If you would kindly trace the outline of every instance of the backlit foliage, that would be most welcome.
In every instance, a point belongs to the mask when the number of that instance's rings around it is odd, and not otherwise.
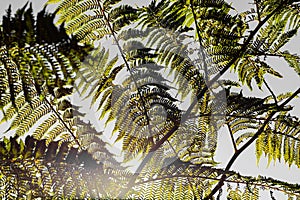
[[[2,198],[127,198],[162,199],[259,199],[261,189],[268,190],[273,200],[273,190],[288,195],[289,199],[300,198],[299,184],[293,184],[262,176],[253,177],[244,176],[230,169],[235,160],[252,143],[256,143],[257,162],[264,154],[270,163],[282,160],[290,166],[300,167],[300,139],[299,118],[291,114],[293,107],[288,103],[300,93],[299,89],[282,94],[275,94],[267,83],[266,74],[283,79],[281,72],[274,69],[269,59],[283,59],[299,75],[299,56],[286,50],[285,45],[295,37],[300,27],[299,1],[289,0],[268,0],[254,1],[249,10],[239,14],[228,2],[221,0],[154,0],[144,7],[125,5],[122,0],[48,0],[47,4],[57,4],[54,14],[47,14],[45,7],[34,20],[31,7],[25,5],[12,17],[10,8],[4,17],[1,28],[0,69],[0,105],[3,115],[2,122],[9,123],[9,129],[4,133],[11,133],[12,137],[1,136],[0,145],[1,160],[0,169],[0,194]],[[140,165],[134,174],[114,159],[114,154],[109,151],[108,144],[103,141],[103,132],[95,130],[93,124],[85,121],[83,112],[69,100],[77,90],[83,99],[90,99],[91,106],[96,108],[99,122],[111,130],[108,134],[121,144],[122,164],[138,160]],[[216,158],[216,153],[220,143],[218,135],[225,128],[231,137],[234,153],[224,170]],[[241,90],[242,84],[251,89],[266,89],[266,97],[245,96]],[[238,81],[220,77],[230,70],[237,74]],[[112,42],[116,47],[113,52],[101,42]],[[56,16],[58,28],[52,24]],[[91,52],[92,44],[96,48]],[[227,187],[221,188],[225,182]]]

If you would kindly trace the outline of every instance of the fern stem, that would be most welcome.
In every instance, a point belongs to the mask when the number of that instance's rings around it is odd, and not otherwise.
[[[274,196],[273,197],[273,193],[274,192],[270,191],[270,196],[272,200],[276,200]]]
[[[254,3],[256,7],[256,11],[258,16],[258,21],[261,22],[261,15],[259,9],[258,0],[254,0]]]
[[[236,152],[233,155],[229,161],[225,169],[225,172],[229,171],[231,167],[236,160],[242,152],[246,149],[257,139],[259,135],[263,133],[264,130],[266,125],[269,123],[272,118],[278,111],[272,111],[269,115],[264,123],[251,139],[245,144]],[[211,192],[204,200],[208,200],[212,199],[213,195],[223,186],[225,180],[228,178],[226,174],[223,174],[220,180]],[[297,91],[293,93],[293,95],[283,102],[279,107],[282,108],[287,104],[295,97],[300,93],[300,89],[299,87]]]
[[[273,98],[276,105],[277,106],[278,106],[278,102],[276,96],[268,84],[264,78],[263,81],[263,82],[271,94]],[[248,57],[247,59],[258,72],[259,69],[258,68],[253,61],[254,60],[252,60]]]
[[[300,194],[294,193],[292,191],[290,192],[287,191],[287,188],[282,189],[280,186],[276,187],[271,185],[268,185],[268,180],[268,178],[264,178],[261,183],[257,182],[259,183],[252,182],[255,181],[262,181],[260,180],[255,180],[257,179],[251,180],[246,180],[250,178],[254,179],[252,177],[242,176],[245,180],[224,180],[224,182],[229,183],[239,184],[243,184],[248,185],[261,187],[270,189],[282,192],[286,194],[293,195],[300,197]],[[162,180],[166,179],[179,178],[189,178],[206,179],[218,181],[222,180],[219,178],[210,177],[197,175],[165,175],[167,176],[160,177],[153,179],[151,179],[144,181],[139,182],[134,185],[140,185],[148,183]],[[286,186],[287,183],[282,181],[271,179],[271,181],[276,181],[276,183],[281,182],[279,183],[283,185],[281,186]],[[300,186],[300,185],[295,184],[291,185],[288,185],[294,188],[296,188]],[[271,182],[269,184],[273,184],[275,183]],[[240,176],[239,173],[238,176]],[[262,183],[265,182],[267,183]]]
[[[284,58],[284,56],[279,54],[269,53],[259,52],[257,53],[253,53],[253,55],[258,56],[262,56],[267,57],[265,56],[270,57],[275,57]]]
[[[97,2],[104,19],[105,20],[113,38],[116,43],[117,46],[122,58],[129,73],[133,81],[135,86],[137,89],[138,94],[141,100],[142,106],[144,110],[144,115],[145,115],[148,127],[148,128],[150,135],[152,135],[151,130],[150,123],[150,119],[147,112],[146,108],[146,104],[141,93],[140,88],[139,88],[136,80],[134,76],[134,75],[131,70],[128,62],[126,58],[119,42],[111,25],[109,20],[104,11],[101,5],[100,0],[97,1]]]
[[[201,47],[203,46],[202,44],[202,40],[200,35],[200,31],[199,27],[197,23],[197,17],[195,13],[193,2],[192,0],[190,4],[190,5],[193,16],[193,19],[195,23],[196,31],[198,36],[198,40],[200,47],[200,50],[202,58],[202,62],[204,62],[204,70],[205,74],[204,75],[206,82],[207,84],[209,80],[208,73],[207,64],[205,60],[205,55],[203,49]]]
[[[72,131],[65,122],[60,115],[54,108],[51,103],[50,103],[46,97],[44,99],[45,101],[48,105],[58,118],[59,120],[71,135],[79,147],[79,148],[83,149],[82,148],[77,138]]]
[[[48,100],[46,96],[46,94],[43,95],[45,95],[44,100],[55,114],[59,120],[67,130],[73,138],[77,144],[80,149],[82,149],[82,148],[77,138],[72,131],[61,117],[59,113],[56,111],[52,105]],[[32,81],[30,82],[34,85],[35,83]]]
[[[278,102],[275,94],[272,90],[268,84],[265,80],[265,78],[263,81],[267,88],[271,94],[273,98],[276,105],[278,106]]]
[[[227,122],[227,125],[231,139],[235,152],[237,152],[238,151],[237,146],[234,139],[232,131],[229,124]]]
[[[238,115],[231,114],[227,114],[226,117],[242,118],[247,119],[251,119],[255,120],[264,121],[267,119],[263,117],[248,116]],[[205,117],[203,116],[212,117],[222,117],[225,115],[211,114],[202,114],[200,115],[195,115],[194,118]],[[276,122],[281,120],[272,119],[269,121]],[[227,122],[230,122],[230,120],[227,120]]]

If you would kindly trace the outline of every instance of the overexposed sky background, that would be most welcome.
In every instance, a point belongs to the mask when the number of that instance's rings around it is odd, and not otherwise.
[[[300,183],[300,175],[299,170],[293,164],[291,168],[284,164],[276,162],[276,164],[271,163],[267,169],[267,159],[262,158],[258,167],[256,164],[255,150],[255,146],[253,143],[252,146],[245,151],[237,160],[231,169],[239,172],[244,175],[252,175],[256,176],[258,175],[269,176],[277,179],[284,180],[295,183]],[[272,60],[272,66],[280,72],[281,72],[284,77],[282,80],[268,75],[266,77],[267,82],[269,83],[277,95],[286,91],[295,91],[300,85],[300,79],[298,75],[281,60]],[[225,166],[233,153],[233,149],[231,143],[228,131],[224,129],[220,132],[219,137],[220,141],[229,141],[219,143],[217,154],[216,161],[222,162]],[[18,8],[22,7],[28,0],[1,0],[0,7],[0,12],[1,16],[5,14],[5,10],[8,8],[9,4],[12,4],[13,13]],[[291,52],[300,54],[300,38],[299,35],[295,38],[286,47]],[[238,10],[238,12],[244,11],[251,6],[249,3],[251,1],[232,0],[233,6]],[[243,88],[243,93],[247,95],[257,95],[264,97],[269,94],[265,87],[262,91],[257,90],[255,86],[253,91],[249,91],[247,87]],[[31,0],[35,14],[41,10],[46,2],[46,0]],[[300,117],[300,99],[296,99],[291,102],[295,107],[293,114]],[[135,4],[140,6],[145,5],[151,1],[147,0],[127,0],[128,3]],[[260,199],[264,199],[268,195],[267,199],[271,199],[269,194],[265,193]],[[227,73],[226,77],[236,77],[236,75],[234,74]],[[275,193],[274,196],[280,200],[282,196],[279,194]],[[91,119],[92,122],[95,119]],[[0,20],[2,21],[2,16]]]

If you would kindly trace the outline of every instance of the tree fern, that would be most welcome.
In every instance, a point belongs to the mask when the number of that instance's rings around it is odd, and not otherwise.
[[[241,14],[233,14],[231,5],[222,0],[200,1],[152,1],[147,7],[135,8],[124,5],[119,0],[99,1],[79,1],[65,0],[60,2],[55,12],[58,17],[59,30],[51,25],[49,32],[57,34],[57,38],[45,32],[45,28],[42,24],[53,20],[54,16],[45,14],[45,9],[38,15],[37,28],[34,29],[31,10],[20,9],[13,19],[9,12],[3,21],[2,42],[0,74],[1,107],[7,120],[12,119],[10,130],[16,129],[17,136],[30,131],[36,121],[41,122],[32,135],[39,140],[27,137],[24,144],[14,138],[1,140],[0,150],[3,155],[2,186],[14,197],[88,198],[151,198],[211,199],[219,191],[218,198],[222,195],[221,185],[228,183],[228,199],[258,199],[260,189],[276,190],[288,194],[290,198],[299,195],[299,185],[264,177],[246,177],[230,170],[237,157],[255,141],[258,160],[264,152],[269,161],[283,158],[286,163],[299,166],[299,119],[287,114],[293,109],[288,104],[300,91],[285,95],[275,95],[266,82],[265,73],[281,77],[272,67],[266,58],[272,56],[283,57],[298,73],[299,69],[299,57],[281,49],[299,30],[298,1],[255,1],[256,8]],[[124,171],[105,148],[106,144],[101,139],[102,133],[95,130],[92,125],[81,120],[76,107],[72,105],[68,98],[73,92],[74,83],[81,94],[90,99],[98,108],[101,120],[107,125],[113,125],[113,131],[122,142],[122,152],[126,161],[141,157],[142,161],[134,174]],[[240,85],[232,81],[219,79],[230,68],[236,71],[242,84],[247,84],[251,90],[253,78],[260,89],[265,84],[272,96],[264,98],[250,97],[233,92],[231,88]],[[234,153],[225,169],[217,169],[219,162],[215,158],[219,128],[226,124],[234,146]],[[79,64],[86,56],[87,46],[80,47],[77,43],[96,43],[107,35],[112,35],[119,49],[123,63],[116,57],[110,59],[108,51],[100,48],[92,53],[80,69]],[[125,25],[132,21],[138,25],[135,30],[130,29],[115,37]],[[26,177],[29,173],[33,177],[29,187]],[[37,192],[30,190],[31,185],[37,186]],[[188,107],[181,105],[187,101],[191,102]],[[195,59],[191,59],[194,52],[199,53]],[[257,26],[252,30],[250,25],[257,22]],[[15,187],[19,182],[28,186]],[[48,3],[59,3],[55,0],[49,0]],[[23,15],[27,26],[22,25]],[[118,39],[125,41],[123,47]],[[188,44],[196,44],[199,49]],[[60,177],[67,177],[63,182]],[[8,26],[14,23],[18,26]],[[75,36],[70,38],[67,34]]]

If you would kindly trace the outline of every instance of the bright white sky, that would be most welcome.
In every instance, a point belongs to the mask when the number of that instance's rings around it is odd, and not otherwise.
[[[267,159],[261,159],[259,167],[256,166],[255,149],[253,145],[241,155],[231,169],[238,171],[244,175],[256,175],[260,174],[266,176],[270,176],[281,180],[285,180],[296,183],[300,183],[300,175],[299,170],[293,165],[290,169],[285,165],[277,162],[276,165],[271,164],[269,168],[266,168]],[[278,94],[287,91],[295,91],[300,85],[300,80],[298,75],[283,62],[276,60],[271,63],[274,64],[274,68],[281,72],[285,78],[281,80],[267,75],[267,80],[270,84],[277,95]],[[223,162],[225,166],[232,155],[233,151],[228,132],[223,130],[220,134],[220,141],[230,141],[228,142],[222,142],[219,146],[216,160]],[[12,4],[13,11],[22,6],[28,1],[26,0],[1,0],[0,7],[0,14],[3,15],[9,4]],[[299,46],[300,42],[299,35],[287,47],[291,52],[300,54]],[[239,12],[245,10],[245,8],[249,7],[248,1],[232,0],[234,6]],[[37,12],[41,10],[46,0],[32,0],[34,12]],[[293,100],[293,104],[297,105],[293,114],[300,117],[300,101],[299,100]],[[127,0],[127,2],[136,3],[139,5],[146,5],[149,0]],[[266,89],[264,87],[264,91],[254,90],[252,94],[264,96],[268,94]],[[251,95],[251,92],[247,88],[243,88],[243,93]],[[266,199],[271,199],[268,194],[265,193],[260,199]],[[279,199],[283,198],[279,194],[275,193],[275,197]],[[227,77],[237,77],[233,74],[227,74]],[[286,68],[283,71],[282,68]],[[2,16],[0,20],[2,21]]]

